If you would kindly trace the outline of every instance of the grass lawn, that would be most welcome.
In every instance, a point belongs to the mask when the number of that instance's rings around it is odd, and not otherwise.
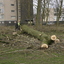
[[[0,64],[63,64],[64,60],[64,53],[60,52],[62,53],[58,52],[59,53],[55,52],[50,53],[52,52],[48,52],[41,50],[42,51],[39,50],[35,50],[37,51],[27,52],[29,53],[24,52],[20,52],[12,53],[8,53],[0,55]]]
[[[12,39],[10,39],[10,43],[14,44],[14,46],[10,44],[6,44],[0,43],[0,64],[63,64],[64,62],[64,26],[60,25],[62,26],[59,26],[58,30],[56,32],[56,26],[45,26],[47,27],[43,26],[44,29],[40,30],[42,31],[49,35],[53,35],[53,34],[57,35],[57,36],[61,41],[61,43],[49,45],[51,46],[47,49],[41,49],[43,50],[39,49],[26,49],[28,44],[29,43],[31,42],[35,42],[37,45],[39,43],[39,41],[35,39],[34,41],[29,41],[32,39],[30,38],[34,39],[31,36],[27,37],[26,35],[22,36],[24,35],[20,36],[17,37],[17,36],[14,37],[13,35],[13,37],[14,39],[11,38],[12,36],[12,34],[10,38]],[[0,31],[0,33],[4,33],[3,32],[7,34],[8,36],[10,33],[11,32],[12,33],[13,29],[10,29],[9,31],[10,26],[8,29],[8,32],[7,29],[5,27],[4,30]],[[19,39],[19,41],[15,40],[18,39]],[[4,32],[5,29],[7,30],[5,31]],[[36,43],[37,41],[38,43]],[[1,30],[1,27],[0,29]],[[15,43],[12,43],[13,42]]]

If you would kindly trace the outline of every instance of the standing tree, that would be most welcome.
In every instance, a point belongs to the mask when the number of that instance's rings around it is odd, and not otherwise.
[[[42,22],[45,21],[45,7],[46,5],[45,0],[43,0],[42,6],[43,4],[42,9]]]
[[[62,12],[63,0],[56,0],[56,7],[55,5],[56,9],[56,11],[57,17],[56,19],[57,23],[57,27],[59,24],[60,17],[62,13]]]
[[[42,0],[42,22],[46,22],[47,23],[48,22],[49,12],[50,12],[49,8],[51,0]]]
[[[46,7],[47,5],[46,10],[46,23],[47,25],[49,14],[49,10],[50,0],[47,0]]]
[[[36,22],[36,26],[38,29],[40,25],[41,13],[41,6],[42,0],[38,0],[37,11]]]
[[[27,11],[28,15],[28,19],[31,19],[32,21],[33,17],[33,0],[27,0],[28,7]]]
[[[26,20],[32,20],[33,18],[33,0],[21,0],[20,4],[21,2],[21,23],[27,23]]]

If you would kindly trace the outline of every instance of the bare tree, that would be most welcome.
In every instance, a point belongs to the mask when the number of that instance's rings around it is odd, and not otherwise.
[[[36,21],[36,25],[37,29],[39,24],[40,27],[40,23],[41,15],[41,4],[42,0],[38,0],[37,11]]]
[[[47,24],[48,21],[49,13],[49,8],[51,0],[42,0],[42,23],[44,20]]]
[[[45,21],[45,7],[46,5],[45,0],[43,0],[42,5],[42,22]]]
[[[59,21],[61,17],[62,12],[63,0],[56,0],[56,7],[55,5],[56,9],[56,12],[57,18],[56,19],[57,23],[57,27],[59,25]]]
[[[50,0],[47,0],[47,4],[46,11],[46,23],[47,25],[49,14],[49,10]]]

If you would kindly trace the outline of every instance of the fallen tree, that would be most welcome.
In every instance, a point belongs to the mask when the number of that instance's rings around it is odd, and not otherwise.
[[[23,32],[28,34],[38,39],[42,42],[41,47],[42,48],[48,48],[48,45],[51,44],[56,40],[57,40],[57,37],[54,35],[51,36],[47,35],[43,32],[38,31],[33,29],[26,25],[23,25],[21,28]]]

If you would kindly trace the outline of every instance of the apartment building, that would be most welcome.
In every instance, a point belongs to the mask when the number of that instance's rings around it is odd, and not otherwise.
[[[33,0],[0,0],[0,25],[5,24],[10,24],[8,25],[13,24],[17,22],[19,21],[17,20],[22,20],[21,24],[22,23],[25,23],[26,21],[26,19],[33,19]]]
[[[59,21],[64,21],[64,8],[62,8],[61,13],[61,15]],[[53,9],[54,11],[54,17],[57,18],[57,12],[58,14],[57,9]]]
[[[56,21],[57,17],[57,13],[56,9],[52,8],[48,9],[50,10],[49,13],[48,21]],[[62,8],[62,11],[59,21],[64,21],[64,8]]]
[[[50,10],[49,13],[48,21],[56,21],[56,16],[54,16],[54,9],[52,8],[48,9]]]
[[[0,0],[0,23],[2,25],[2,24],[13,24],[16,23],[16,21],[20,19],[19,17],[20,17],[20,13],[19,10],[20,10],[19,7],[20,4],[17,4],[17,2],[19,3],[18,1],[20,1],[20,0]],[[17,11],[17,8],[18,8],[18,11]],[[18,19],[17,19],[18,16]],[[18,5],[18,7],[17,6]],[[17,1],[17,2],[16,1]]]

